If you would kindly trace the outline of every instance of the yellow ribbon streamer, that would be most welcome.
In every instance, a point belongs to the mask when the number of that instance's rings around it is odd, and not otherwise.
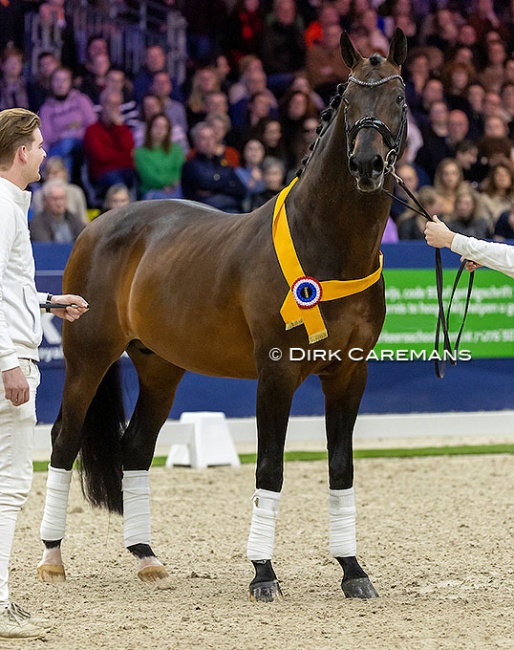
[[[329,336],[318,304],[308,308],[300,308],[295,299],[292,290],[293,284],[300,278],[306,275],[298,259],[288,224],[285,203],[285,199],[298,179],[296,176],[289,185],[281,191],[276,200],[273,216],[272,235],[275,251],[283,274],[290,288],[285,299],[280,311],[287,330],[303,324],[306,328],[310,344],[317,342]],[[358,293],[363,291],[378,281],[381,276],[383,263],[383,256],[380,252],[379,259],[379,268],[371,274],[363,278],[343,281],[335,280],[318,282],[322,288],[321,301],[333,300]]]

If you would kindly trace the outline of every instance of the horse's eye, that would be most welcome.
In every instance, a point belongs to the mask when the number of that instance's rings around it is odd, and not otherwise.
[[[398,105],[402,105],[400,104],[404,103],[405,99],[403,95],[399,95],[397,98],[396,102]]]

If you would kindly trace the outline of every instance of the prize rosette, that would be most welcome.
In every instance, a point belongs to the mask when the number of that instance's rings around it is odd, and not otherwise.
[[[304,276],[297,279],[293,284],[291,290],[296,303],[301,309],[309,309],[315,306],[320,302],[322,295],[322,286],[315,278],[308,276]]]

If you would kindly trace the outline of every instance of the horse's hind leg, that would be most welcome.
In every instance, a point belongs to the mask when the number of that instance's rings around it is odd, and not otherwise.
[[[82,445],[82,429],[86,414],[107,369],[114,358],[110,360],[108,353],[97,357],[90,356],[77,363],[68,362],[61,409],[52,429],[52,451],[48,475],[44,513],[41,525],[41,537],[45,546],[42,559],[37,568],[38,578],[45,582],[60,582],[65,580],[65,573],[61,550],[61,543],[64,536],[66,524],[66,513],[73,465]]]
[[[139,395],[133,415],[122,440],[123,484],[124,534],[125,546],[138,560],[138,577],[144,581],[153,581],[166,578],[168,574],[150,546],[151,538],[149,488],[149,470],[152,460],[158,435],[170,411],[178,384],[185,371],[167,362],[141,345],[132,343],[127,350],[137,370],[139,381]]]
[[[356,559],[356,537],[355,506],[353,488],[353,431],[358,410],[366,382],[367,372],[366,363],[354,363],[354,367],[339,369],[334,373],[321,378],[326,404],[326,424],[329,464],[330,553],[338,561],[343,570],[342,590],[347,598],[372,598],[378,596],[370,580]]]

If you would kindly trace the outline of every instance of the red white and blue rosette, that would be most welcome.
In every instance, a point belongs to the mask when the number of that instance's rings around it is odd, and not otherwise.
[[[322,295],[322,286],[316,279],[310,276],[304,276],[297,279],[293,284],[291,290],[296,303],[302,309],[309,309],[315,306],[320,302]]]

